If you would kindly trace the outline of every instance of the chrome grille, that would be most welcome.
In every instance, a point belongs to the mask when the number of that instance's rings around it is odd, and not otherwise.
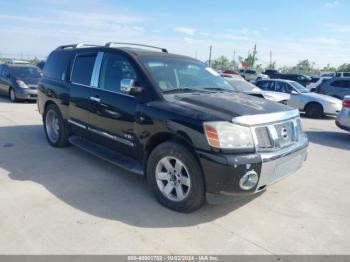
[[[254,134],[257,151],[268,151],[281,149],[290,146],[295,142],[299,140],[302,131],[300,119],[292,119],[287,121],[274,124],[270,124],[265,126],[253,127],[253,134]]]

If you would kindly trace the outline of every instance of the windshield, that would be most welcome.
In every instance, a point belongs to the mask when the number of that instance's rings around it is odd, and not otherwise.
[[[252,84],[246,81],[242,80],[238,80],[226,78],[224,79],[236,90],[240,92],[261,91],[259,90],[261,89]]]
[[[307,88],[306,88],[302,85],[296,82],[290,82],[290,83],[297,92],[302,93],[307,93],[309,92]]]
[[[38,69],[34,67],[11,67],[11,73],[14,77],[21,78],[26,77],[39,78],[41,77],[40,73]]]
[[[143,64],[144,64],[155,82],[156,82],[163,93],[194,91],[222,90],[227,91],[234,91],[232,87],[215,71],[202,63],[190,60],[183,59],[151,57],[142,59]]]

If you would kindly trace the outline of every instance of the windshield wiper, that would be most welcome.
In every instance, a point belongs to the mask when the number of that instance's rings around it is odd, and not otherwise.
[[[167,94],[178,93],[193,92],[199,92],[201,91],[197,89],[185,88],[178,88],[176,89],[175,89],[163,91],[163,93]]]
[[[238,92],[236,91],[227,89],[214,87],[206,87],[208,88],[203,88],[204,90],[215,91],[219,91],[234,92]]]

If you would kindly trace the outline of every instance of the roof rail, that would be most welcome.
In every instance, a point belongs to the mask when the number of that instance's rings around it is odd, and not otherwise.
[[[151,48],[160,50],[164,53],[168,53],[167,49],[165,48],[158,47],[154,46],[139,44],[133,43],[117,42],[110,42],[106,44],[105,47],[112,47],[114,45],[127,45],[143,47]]]
[[[101,45],[95,45],[87,44],[79,43],[77,44],[63,45],[56,48],[56,50],[62,49],[66,49],[70,48],[73,49],[77,48],[92,47],[97,47]]]

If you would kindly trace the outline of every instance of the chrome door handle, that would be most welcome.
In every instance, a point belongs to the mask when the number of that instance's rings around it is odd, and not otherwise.
[[[97,97],[92,96],[91,98],[90,96],[90,100],[95,102],[100,103],[101,101],[101,99]]]

